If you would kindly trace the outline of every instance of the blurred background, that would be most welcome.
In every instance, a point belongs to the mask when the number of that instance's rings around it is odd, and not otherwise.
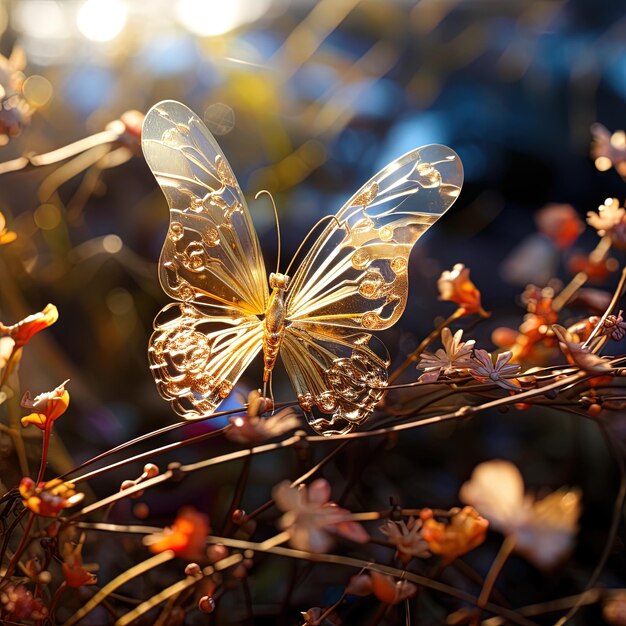
[[[140,153],[137,125],[125,111],[146,111],[160,99],[177,99],[196,111],[216,136],[247,195],[269,268],[275,263],[276,235],[270,203],[251,199],[262,188],[274,194],[281,221],[285,263],[319,217],[335,211],[362,184],[393,158],[426,143],[445,143],[459,153],[465,167],[466,185],[456,205],[422,240],[412,255],[409,307],[402,321],[383,336],[397,364],[431,330],[435,318],[451,314],[450,304],[436,301],[438,274],[459,261],[469,267],[493,318],[470,331],[481,346],[491,350],[490,333],[498,325],[517,327],[524,312],[518,297],[528,281],[544,286],[552,275],[565,282],[573,275],[569,259],[578,248],[587,253],[597,244],[596,232],[586,232],[565,252],[537,230],[534,215],[547,203],[570,204],[581,218],[609,197],[624,198],[624,180],[590,156],[591,125],[598,122],[614,132],[626,121],[626,14],[622,0],[423,0],[418,2],[379,0],[66,0],[3,0],[0,4],[0,70],[3,98],[0,162],[14,163],[0,170],[0,208],[18,239],[0,250],[0,320],[10,324],[53,301],[61,311],[58,324],[37,337],[22,363],[21,381],[38,394],[69,378],[73,405],[60,423],[55,464],[62,470],[128,438],[175,421],[168,405],[157,396],[145,354],[153,317],[167,301],[158,284],[156,263],[168,224],[167,205]],[[471,424],[426,429],[407,435],[397,454],[365,478],[382,507],[390,495],[411,494],[412,505],[453,506],[459,486],[477,462],[498,456],[516,461],[532,487],[580,484],[585,495],[585,534],[566,591],[576,588],[602,547],[616,487],[616,471],[595,428],[570,418],[533,412],[477,417]],[[236,480],[236,468],[216,471],[204,496],[210,509]],[[50,163],[18,170],[21,156],[48,153],[87,137],[92,141],[65,156],[53,153]],[[268,458],[255,479],[266,486],[251,494],[250,508],[267,497],[267,486],[284,476]],[[166,503],[155,498],[151,509],[166,514],[184,501],[190,491],[181,490]],[[240,384],[241,394],[258,383],[260,369],[251,368]],[[522,588],[523,601],[540,599],[551,590]],[[277,399],[291,398],[289,386],[277,386]],[[185,459],[206,456],[206,449],[184,451]],[[104,482],[93,486],[104,495],[111,486]],[[596,288],[611,291],[611,278]],[[193,425],[187,434],[213,426]]]

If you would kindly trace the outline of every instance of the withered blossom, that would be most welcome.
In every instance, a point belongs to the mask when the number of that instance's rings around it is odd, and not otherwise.
[[[607,198],[604,204],[599,206],[597,213],[591,211],[587,213],[587,221],[589,225],[596,229],[600,236],[608,236],[614,246],[620,249],[626,249],[626,210],[620,206],[619,201],[615,198]]]
[[[510,391],[520,391],[521,387],[516,381],[512,380],[519,374],[520,368],[520,364],[509,363],[513,355],[510,351],[500,353],[496,356],[495,363],[491,354],[483,349],[476,349],[474,353],[473,359],[468,370],[471,376],[483,384],[492,383]]]
[[[437,350],[434,354],[427,352],[422,353],[421,358],[416,368],[425,370],[419,379],[421,382],[428,383],[437,381],[440,375],[450,376],[455,373],[465,371],[471,364],[471,354],[476,340],[469,340],[462,343],[463,330],[459,329],[453,336],[451,331],[447,327],[442,330],[441,337],[443,347]]]
[[[30,414],[20,419],[23,426],[34,425],[41,430],[51,427],[58,418],[65,413],[69,405],[70,399],[69,392],[64,388],[68,381],[66,381],[53,390],[40,394],[33,399],[28,391],[24,395],[21,401],[21,407],[33,410]]]
[[[452,270],[443,272],[438,280],[439,298],[441,300],[454,302],[459,305],[459,310],[462,315],[477,313],[485,317],[489,315],[481,306],[481,293],[469,277],[470,270],[460,263],[454,265]]]
[[[248,396],[248,405],[245,415],[228,418],[232,426],[225,431],[226,438],[237,443],[248,445],[258,443],[274,437],[280,436],[299,427],[301,423],[296,411],[293,407],[288,407],[266,418],[260,416],[272,408],[271,401],[267,398],[262,398],[259,390],[252,390]]]
[[[623,311],[621,309],[617,315],[608,315],[603,322],[599,334],[609,336],[614,341],[621,341],[626,335],[626,322],[622,316]],[[601,318],[597,316],[593,316],[588,319],[593,328],[599,324]]]
[[[191,560],[197,560],[203,558],[206,538],[210,531],[209,518],[192,507],[183,507],[179,512],[172,526],[164,528],[163,530],[144,537],[143,541],[153,553],[159,553],[171,549],[177,556]]]
[[[97,583],[97,578],[92,571],[97,569],[97,565],[84,565],[82,559],[82,550],[85,540],[85,534],[81,533],[78,542],[74,543],[68,540],[63,545],[62,551],[63,555],[62,571],[67,585],[73,588],[77,588],[84,585],[92,585]]]
[[[422,520],[410,517],[408,521],[401,520],[397,522],[389,520],[379,528],[380,532],[387,536],[390,542],[396,546],[396,558],[400,558],[405,568],[413,557],[424,558],[431,556],[428,548],[428,544],[421,534],[422,524]]]
[[[430,509],[424,509],[420,514],[423,523],[422,534],[432,552],[439,555],[448,563],[479,546],[484,541],[489,524],[487,520],[483,517],[471,506],[461,508],[454,508],[450,510],[450,518],[445,521],[438,521]]]
[[[569,362],[577,366],[582,370],[589,373],[601,375],[612,373],[612,367],[608,359],[599,356],[591,351],[591,347],[585,347],[583,343],[574,341],[572,335],[563,327],[559,325],[553,325],[552,329],[559,342],[559,346],[567,358]]]
[[[332,544],[332,534],[338,534],[355,542],[364,543],[369,539],[369,535],[359,523],[352,521],[350,512],[330,502],[331,491],[329,483],[324,479],[317,479],[308,486],[302,485],[293,488],[288,480],[280,483],[272,490],[272,496],[276,505],[284,514],[279,521],[279,527],[289,532],[291,545],[296,549],[319,553],[326,552]]]
[[[69,482],[65,482],[61,479],[55,479],[37,484],[30,477],[23,477],[20,483],[19,490],[23,504],[34,513],[46,517],[57,517],[61,511],[78,503],[84,498],[84,494],[75,492],[74,484]]]
[[[576,490],[560,489],[539,500],[524,493],[524,484],[521,474],[515,465],[507,461],[493,460],[481,464],[476,467],[469,481],[464,484],[460,491],[460,498],[475,507],[490,523],[495,530],[514,538],[516,551],[540,568],[549,569],[559,563],[572,549],[580,512],[580,492]]]

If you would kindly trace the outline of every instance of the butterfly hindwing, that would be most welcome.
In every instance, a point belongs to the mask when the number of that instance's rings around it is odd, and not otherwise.
[[[281,351],[281,356],[298,398],[299,403],[313,429],[325,435],[345,434],[364,421],[382,398],[387,379],[388,355],[385,347],[378,339],[367,333],[359,333],[350,329],[335,327],[327,335],[323,327],[294,322],[287,328]]]

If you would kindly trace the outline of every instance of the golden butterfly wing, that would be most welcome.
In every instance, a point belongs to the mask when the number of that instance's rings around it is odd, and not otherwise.
[[[264,314],[269,295],[264,263],[258,239],[242,192],[229,164],[212,135],[198,117],[189,108],[175,101],[164,101],[151,108],[144,121],[142,133],[142,147],[147,162],[167,198],[170,209],[170,224],[159,262],[160,279],[164,290],[173,298],[186,301],[213,302],[235,307],[254,315]]]
[[[288,327],[281,349],[281,357],[297,395],[299,403],[313,429],[322,434],[329,436],[348,433],[365,420],[382,398],[387,379],[388,355],[382,342],[368,334],[334,326],[332,334],[325,334],[320,327],[294,322]]]
[[[385,329],[395,323],[405,308],[408,291],[408,259],[413,246],[420,237],[453,203],[459,195],[464,176],[459,156],[447,146],[431,145],[411,151],[388,165],[363,186],[336,215],[337,221],[328,223],[292,278],[287,303],[287,316],[289,320],[313,325],[322,324],[328,333],[328,326],[341,326],[361,330]]]
[[[148,351],[150,366],[161,396],[170,402],[175,412],[187,419],[198,419],[208,416],[230,394],[236,381],[262,347],[263,330],[262,323],[255,317],[246,315],[232,307],[176,302],[166,306],[156,317]]]
[[[166,306],[157,316],[149,347],[151,369],[161,395],[169,401],[176,412],[189,420],[209,415],[228,394],[246,367],[262,347],[263,326],[258,316],[265,311],[269,295],[263,260],[257,236],[244,197],[228,163],[215,140],[198,117],[189,109],[178,102],[166,101],[154,106],[146,115],[142,133],[142,146],[147,161],[166,197],[170,208],[170,224],[159,262],[160,281],[166,293],[180,302]]]
[[[293,277],[287,300],[287,323],[281,355],[301,405],[312,427],[319,432],[328,435],[345,433],[364,421],[381,398],[387,379],[388,358],[383,345],[368,331],[386,328],[396,322],[405,308],[408,292],[408,259],[414,243],[452,204],[459,195],[463,176],[460,158],[446,146],[433,145],[415,150],[392,162],[361,188],[342,208],[316,241]]]

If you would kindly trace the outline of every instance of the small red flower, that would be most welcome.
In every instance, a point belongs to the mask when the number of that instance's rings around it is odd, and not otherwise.
[[[172,526],[166,528],[162,531],[144,537],[144,542],[154,554],[173,549],[177,556],[191,560],[202,558],[204,552],[206,536],[210,533],[209,518],[192,507],[184,507],[179,512]]]
[[[34,513],[46,517],[57,517],[60,512],[64,509],[75,505],[83,499],[84,494],[76,492],[72,483],[66,482],[60,479],[56,479],[46,482],[40,482],[37,486],[30,477],[25,477],[20,481],[19,490],[23,500],[23,504]]]

